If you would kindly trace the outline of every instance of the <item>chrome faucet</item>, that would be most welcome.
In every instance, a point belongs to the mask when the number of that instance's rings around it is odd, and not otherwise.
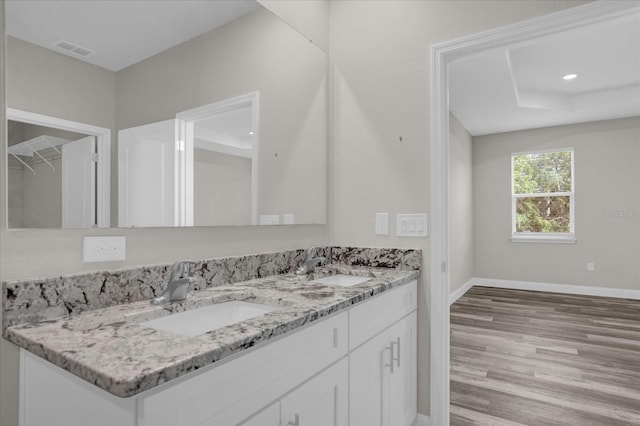
[[[195,283],[196,279],[192,275],[192,268],[196,263],[192,261],[181,261],[176,263],[172,266],[168,284],[166,289],[158,296],[151,300],[151,304],[160,305],[176,301],[180,301],[186,299],[187,294],[190,284]]]
[[[296,271],[296,275],[305,275],[313,272],[316,266],[326,260],[326,258],[321,256],[316,257],[316,254],[318,247],[310,247],[307,251],[302,265]]]

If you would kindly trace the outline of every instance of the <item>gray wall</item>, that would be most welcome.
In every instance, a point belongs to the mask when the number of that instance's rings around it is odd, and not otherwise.
[[[376,212],[402,213],[430,211],[429,180],[429,75],[430,71],[429,48],[433,44],[586,3],[579,1],[371,1],[346,0],[329,2],[330,32],[330,53],[332,61],[332,160],[331,170],[332,192],[330,215],[332,243],[371,246],[389,246],[422,248],[424,258],[418,306],[418,412],[429,414],[429,316],[427,304],[430,249],[429,239],[394,238],[395,226],[391,224],[392,236],[375,236],[374,229]]]
[[[7,106],[13,108],[112,129],[115,123],[115,73],[98,67],[8,36],[7,41],[7,61],[6,78],[10,83],[7,87]]]
[[[321,226],[111,230],[103,232],[91,231],[3,231],[0,235],[1,275],[3,279],[57,274],[173,261],[179,258],[198,258],[302,247],[312,244],[340,244],[422,248],[424,257],[423,275],[420,281],[419,322],[419,413],[429,414],[429,316],[427,303],[430,247],[429,239],[410,240],[393,237],[375,237],[374,232],[374,214],[381,211],[396,212],[429,211],[429,48],[432,44],[585,3],[580,1],[523,1],[519,2],[485,1],[468,2],[450,1],[389,1],[367,2],[346,0],[328,3],[331,32],[323,34],[329,39],[332,59],[330,173],[329,226]],[[3,339],[0,345],[0,424],[10,426],[17,423],[17,349]],[[104,234],[127,235],[127,262],[99,265],[82,264],[80,260],[81,235]],[[264,1],[280,8],[297,8],[301,2]],[[5,162],[4,148],[0,148],[0,162]],[[320,25],[311,25],[308,37]],[[326,14],[318,13],[317,20],[326,19]],[[303,29],[304,18],[295,23]],[[4,193],[0,193],[0,203],[5,203]],[[403,145],[397,140],[401,134],[404,138]],[[0,84],[0,96],[6,86]]]
[[[176,113],[259,90],[260,94],[258,158],[258,214],[295,213],[297,223],[325,223],[326,145],[326,54],[265,8],[255,12],[122,70],[116,74],[116,112],[117,128],[122,129],[174,118]]]
[[[8,211],[8,220],[9,228],[60,228],[62,224],[62,179],[60,155],[52,149],[39,151],[46,158],[55,165],[55,170],[35,156],[31,159],[27,159],[36,173],[32,172],[13,157],[9,157],[9,166],[7,183],[9,200]],[[9,146],[44,135],[60,137],[70,140],[77,140],[87,136],[81,134],[25,123],[9,121],[7,138]]]
[[[115,91],[116,78],[113,72],[15,38],[7,36],[7,106],[13,108],[110,129],[112,130],[112,158],[115,158]],[[117,220],[117,192],[112,190],[111,213],[112,224]],[[112,161],[111,188],[117,190],[117,176],[115,172],[118,161]]]
[[[147,229],[72,230],[39,230],[7,231],[3,224],[0,236],[0,276],[1,280],[68,274],[76,272],[120,268],[141,265],[168,263],[187,258],[205,258],[292,249],[330,243],[326,225],[300,225],[296,226],[181,228]],[[16,426],[18,415],[18,349],[6,340],[0,339],[0,425]],[[84,264],[81,260],[82,235],[123,235],[127,237],[127,261],[121,262]],[[88,114],[84,116],[84,122],[115,129],[113,114],[116,105],[111,105],[109,113],[99,114],[102,120],[96,121]],[[0,223],[6,223],[6,198],[4,186],[0,190]],[[37,112],[65,118],[62,114],[67,109],[62,101],[58,109],[54,104],[45,111]],[[0,166],[6,167],[6,151],[4,144],[0,144]],[[0,135],[4,135],[5,122],[4,109],[0,107]],[[9,106],[28,110],[30,105],[26,102]],[[314,31],[322,27],[323,14],[319,14],[318,24],[313,26]],[[0,61],[4,60],[5,45],[0,42]],[[5,67],[0,62],[0,81],[4,81]],[[0,84],[0,99],[4,99],[5,84]],[[282,2],[281,9],[291,2]],[[0,15],[0,26],[5,20]],[[327,38],[328,26],[324,30]],[[306,28],[298,27],[304,32]]]
[[[449,182],[450,194],[449,203],[450,255],[449,259],[450,267],[450,292],[454,292],[470,280],[474,275],[474,239],[473,220],[474,216],[473,201],[472,154],[472,137],[454,115],[450,113],[450,155]]]
[[[473,137],[473,161],[475,229],[475,276],[477,277],[640,290],[640,191],[640,117],[630,118]],[[575,228],[577,241],[576,245],[558,244],[510,243],[511,226],[510,157],[512,152],[574,147],[575,187]],[[595,272],[587,272],[586,263],[595,262]]]
[[[251,159],[200,149],[196,149],[194,153],[194,222],[195,226],[242,225],[251,223]]]

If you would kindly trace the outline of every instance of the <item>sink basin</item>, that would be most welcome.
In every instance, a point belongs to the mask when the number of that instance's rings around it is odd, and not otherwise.
[[[274,311],[279,310],[281,308],[266,305],[240,301],[231,301],[207,306],[140,323],[142,326],[185,336],[192,337],[223,327],[247,320]]]
[[[312,282],[338,286],[343,286],[348,287],[357,285],[365,282],[371,280],[371,277],[366,277],[351,275],[338,274],[336,275],[329,276],[322,278],[313,280]]]

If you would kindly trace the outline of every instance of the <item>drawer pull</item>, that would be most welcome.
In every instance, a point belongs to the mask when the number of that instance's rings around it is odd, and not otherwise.
[[[385,367],[390,367],[390,371],[393,375],[394,371],[394,362],[399,369],[400,365],[400,336],[396,340],[391,342],[390,346],[386,346],[385,349],[390,351],[390,363],[385,365]],[[394,347],[397,347],[397,350],[394,350]]]
[[[391,345],[389,346],[385,346],[385,351],[388,350],[390,351],[390,362],[391,363],[383,365],[386,367],[390,367],[390,371],[392,375],[394,372],[394,359],[395,361],[393,354],[394,353],[393,346],[395,342],[391,342]]]
[[[299,426],[299,414],[295,414],[294,419],[293,421],[290,420],[287,424],[287,426]]]

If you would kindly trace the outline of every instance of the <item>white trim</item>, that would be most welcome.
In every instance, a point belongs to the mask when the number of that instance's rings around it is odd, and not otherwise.
[[[449,305],[452,305],[454,303],[461,297],[470,289],[473,287],[475,278],[472,278],[464,284],[459,288],[453,292],[449,294]]]
[[[97,169],[97,227],[102,228],[110,228],[110,205],[111,195],[110,186],[111,152],[111,131],[110,129],[72,121],[54,117],[11,108],[6,108],[6,116],[7,120],[13,120],[33,124],[55,128],[63,130],[96,136],[98,158]]]
[[[27,374],[25,366],[26,360],[26,352],[23,348],[19,348],[19,382],[18,419],[18,426],[24,426],[26,423],[26,390]]]
[[[449,147],[448,108],[448,84],[447,65],[455,60],[493,48],[525,44],[534,38],[550,35],[623,16],[640,9],[639,2],[597,1],[591,3],[521,22],[431,46],[431,70],[430,87],[431,93],[430,116],[431,128],[430,139],[431,155],[430,166],[432,215],[430,305],[431,354],[430,377],[430,417],[435,425],[449,425],[449,361],[449,296],[448,287],[449,279],[446,266],[448,255],[448,151]]]
[[[513,152],[511,155],[511,168],[512,230],[512,242],[545,242],[568,243],[575,243],[575,156],[574,147],[569,148],[559,148],[529,151],[525,152]],[[570,162],[571,172],[571,191],[567,191],[546,193],[515,193],[514,166],[514,157],[535,154],[559,153],[561,152],[569,152],[571,158]],[[552,234],[539,232],[534,234],[525,235],[516,231],[517,225],[517,200],[523,198],[533,198],[538,197],[542,198],[549,197],[564,197],[569,197],[570,206],[569,233],[554,233]],[[532,235],[537,236],[532,239]]]
[[[455,42],[431,46],[431,134],[430,172],[431,182],[431,236],[430,309],[431,313],[430,326],[430,417],[435,425],[449,425],[449,389],[450,385],[449,362],[450,351],[449,278],[447,263],[449,254],[448,210],[449,196],[449,116],[447,63],[452,60],[448,58],[449,51],[455,48]]]
[[[504,288],[509,289],[525,290],[558,293],[594,296],[608,297],[640,300],[640,290],[629,289],[611,288],[599,286],[590,286],[566,284],[561,284],[537,282],[499,279],[477,278],[473,278],[472,281],[475,286]]]
[[[416,422],[416,426],[430,426],[430,417],[419,413],[417,415]]]
[[[576,244],[577,240],[573,234],[530,233],[516,233],[511,236],[510,241],[516,243],[540,243],[563,244]]]
[[[243,150],[247,153],[244,156],[251,158],[251,216],[253,225],[258,225],[258,188],[259,158],[259,132],[260,128],[259,117],[260,102],[259,91],[253,92],[177,113],[175,117],[183,123],[188,123],[192,124],[196,121],[217,114],[232,110],[241,104],[250,103],[252,111],[252,126],[253,130],[251,150]],[[184,222],[187,226],[193,226],[193,170],[192,161],[187,163],[184,169],[188,186],[186,190],[180,191],[180,193],[186,193],[185,201],[187,207],[184,215],[186,218]],[[195,137],[191,133],[190,137],[181,134],[180,139],[185,141],[187,148],[187,152],[193,157],[193,147],[195,144]],[[181,128],[186,128],[182,124]]]

